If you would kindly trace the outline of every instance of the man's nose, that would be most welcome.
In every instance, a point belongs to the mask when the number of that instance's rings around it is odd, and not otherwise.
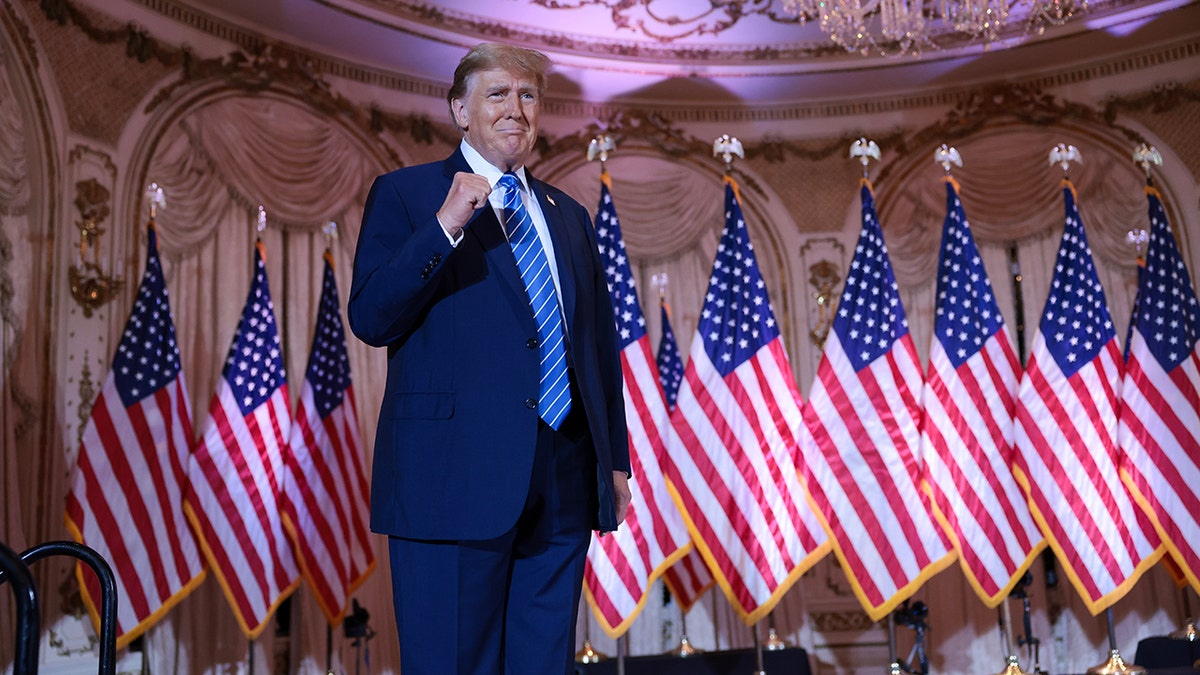
[[[521,119],[524,115],[524,107],[520,96],[509,97],[506,103],[506,112],[508,116],[515,119]]]

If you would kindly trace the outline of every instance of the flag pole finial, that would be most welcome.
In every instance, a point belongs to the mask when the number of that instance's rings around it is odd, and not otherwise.
[[[1161,166],[1163,162],[1161,155],[1154,146],[1143,143],[1135,149],[1132,156],[1135,163],[1139,164],[1142,168],[1146,176],[1147,184],[1152,184],[1151,169],[1151,164]]]
[[[652,285],[657,289],[660,302],[665,298],[665,293],[669,282],[669,278],[667,272],[663,272],[652,275],[651,280]]]
[[[1049,161],[1051,165],[1059,165],[1062,169],[1064,174],[1064,178],[1068,178],[1069,169],[1072,162],[1082,163],[1082,157],[1076,146],[1060,143],[1049,152]]]
[[[605,163],[608,158],[608,154],[615,151],[615,143],[610,135],[606,134],[597,134],[589,143],[587,150],[587,157],[589,162],[598,159],[600,160],[602,172],[606,170]]]
[[[257,215],[256,232],[258,237],[261,237],[261,233],[265,231],[267,219],[265,208],[262,204],[257,206]]]
[[[155,182],[151,182],[146,191],[146,195],[149,205],[149,220],[153,223],[157,216],[158,209],[162,208],[166,206],[166,202],[163,189]]]
[[[863,178],[869,178],[869,172],[868,167],[871,160],[879,161],[881,156],[880,149],[878,145],[872,140],[862,137],[852,143],[849,153],[850,158],[858,157],[863,167]]]
[[[713,141],[713,156],[722,158],[725,164],[725,172],[727,176],[731,174],[732,170],[732,160],[734,155],[744,159],[744,152],[742,144],[736,137],[732,137],[727,134],[724,134]]]
[[[961,168],[963,166],[960,154],[957,149],[946,144],[942,144],[935,152],[935,163],[940,164],[944,169],[946,176],[951,176],[951,164],[955,165]]]
[[[1140,265],[1144,264],[1143,247],[1149,239],[1149,234],[1145,229],[1139,228],[1135,228],[1128,231],[1124,241],[1134,247],[1136,259]]]
[[[331,249],[334,243],[338,238],[338,226],[336,222],[332,220],[328,220],[322,227],[322,233],[324,234],[326,241],[327,249]]]

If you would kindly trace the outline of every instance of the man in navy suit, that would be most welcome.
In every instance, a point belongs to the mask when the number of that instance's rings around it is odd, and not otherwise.
[[[620,365],[612,310],[595,236],[587,210],[563,192],[534,178],[524,166],[536,142],[549,59],[537,51],[486,43],[471,50],[458,65],[448,99],[453,119],[464,138],[447,160],[406,168],[376,178],[367,201],[355,258],[348,313],[352,331],[367,344],[387,348],[388,369],[375,446],[371,512],[372,530],[388,535],[403,675],[462,673],[525,675],[572,672],[575,622],[590,530],[615,531],[629,504],[629,462]],[[551,272],[569,379],[569,413],[549,424],[540,414],[541,363],[547,349],[504,224],[514,211],[497,186],[504,174],[532,223]]]

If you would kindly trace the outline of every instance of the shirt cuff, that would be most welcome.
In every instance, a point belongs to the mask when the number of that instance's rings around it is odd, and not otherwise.
[[[449,242],[452,248],[456,248],[459,243],[461,242],[465,232],[465,228],[459,230],[457,238],[449,233],[447,229],[435,215],[435,217],[444,234]]]

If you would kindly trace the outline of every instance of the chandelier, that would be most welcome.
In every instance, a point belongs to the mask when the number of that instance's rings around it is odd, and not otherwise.
[[[1040,34],[1048,27],[1064,25],[1072,16],[1087,10],[1087,0],[782,0],[784,11],[805,23],[814,22],[830,41],[849,52],[869,53],[875,51],[885,54],[916,54],[951,43],[982,43],[985,49],[1004,35],[1020,31],[1023,23],[1025,32]]]

